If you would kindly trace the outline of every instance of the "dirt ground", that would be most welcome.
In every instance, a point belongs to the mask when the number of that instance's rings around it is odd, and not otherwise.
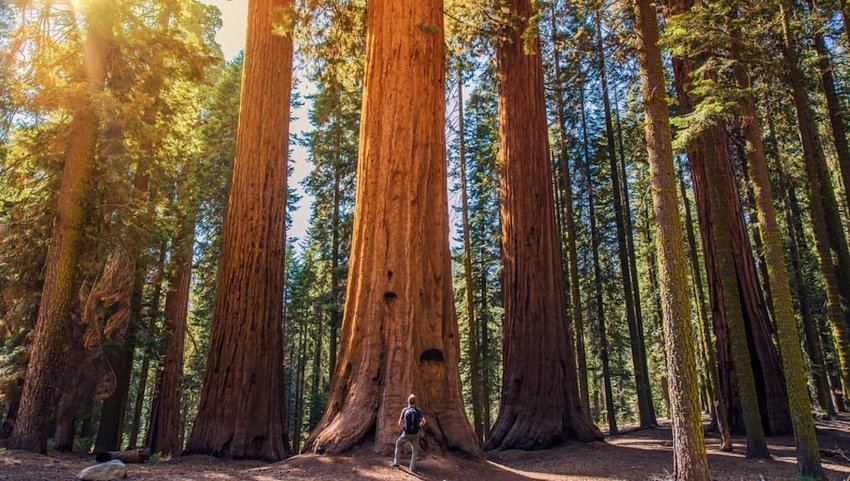
[[[339,481],[355,480],[374,481],[400,481],[431,480],[435,481],[584,480],[667,480],[672,469],[670,426],[663,423],[659,428],[633,431],[607,438],[605,443],[571,443],[552,449],[534,452],[502,451],[488,453],[488,462],[483,462],[450,456],[427,455],[419,462],[419,475],[391,468],[389,458],[377,455],[366,446],[344,457],[301,455],[273,464],[250,461],[228,461],[198,455],[129,466],[129,479],[167,481],[277,481],[282,480]],[[735,453],[720,453],[718,438],[708,437],[708,447],[712,479],[725,481],[750,480],[796,480],[793,440],[790,436],[769,438],[774,459],[765,461],[748,461],[741,455],[744,439],[735,439]],[[0,450],[0,481],[71,481],[79,470],[94,463],[92,456],[53,454],[47,456]],[[850,481],[850,415],[817,424],[824,465],[831,480]]]

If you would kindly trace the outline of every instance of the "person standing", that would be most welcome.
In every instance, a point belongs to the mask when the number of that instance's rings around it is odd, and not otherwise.
[[[426,421],[421,411],[416,405],[416,397],[412,393],[408,398],[408,406],[402,410],[398,423],[399,427],[403,430],[396,443],[392,467],[399,468],[399,453],[406,442],[410,442],[412,451],[410,463],[410,472],[416,472],[416,465],[419,448],[419,440],[421,429],[426,425]]]

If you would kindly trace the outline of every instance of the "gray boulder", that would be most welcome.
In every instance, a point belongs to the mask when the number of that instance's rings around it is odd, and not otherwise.
[[[113,460],[111,461],[95,465],[84,469],[77,474],[77,479],[83,481],[113,481],[127,478],[127,467],[119,460]]]

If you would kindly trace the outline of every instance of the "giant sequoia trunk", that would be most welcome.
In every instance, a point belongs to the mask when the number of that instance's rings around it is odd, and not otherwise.
[[[723,199],[728,205],[730,234],[739,292],[754,373],[760,410],[763,415],[763,427],[766,434],[775,435],[791,432],[791,423],[778,354],[771,338],[772,330],[767,308],[760,288],[747,232],[744,222],[741,201],[727,151],[719,161],[720,177],[727,185],[721,190],[727,194]],[[720,383],[727,403],[729,424],[733,431],[741,433],[745,431],[734,364],[732,360],[731,340],[722,299],[716,249],[710,212],[709,184],[706,179],[705,168],[706,157],[699,145],[687,149],[703,248],[714,330],[716,338]],[[673,66],[676,92],[681,113],[692,112],[693,103],[686,89],[691,75],[690,59],[673,57]],[[691,0],[668,0],[667,4],[671,15],[683,13],[692,6]]]
[[[499,94],[500,163],[502,202],[502,237],[504,272],[503,372],[501,408],[487,444],[488,448],[540,449],[574,438],[585,441],[601,439],[601,433],[592,423],[582,407],[578,389],[571,328],[565,319],[563,272],[556,226],[549,154],[542,66],[539,37],[532,40],[533,54],[525,54],[525,33],[532,13],[531,0],[512,0],[509,4],[517,21],[508,33],[508,39],[497,46],[497,59]]]
[[[167,341],[162,371],[158,374],[148,427],[148,446],[153,453],[161,453],[172,456],[178,455],[182,452],[181,395],[181,384],[183,372],[183,360],[191,274],[195,223],[194,208],[188,207],[189,211],[181,221],[180,231],[174,241],[170,279],[165,304],[165,332]]]
[[[282,339],[281,326],[284,252],[285,248],[286,164],[292,71],[292,35],[290,19],[294,5],[291,0],[250,0],[248,8],[248,33],[245,53],[236,151],[226,216],[209,351],[198,413],[188,445],[188,451],[243,458],[280,459],[289,454],[284,418],[285,407],[282,377]]]
[[[25,383],[15,426],[9,442],[9,448],[46,452],[53,416],[57,376],[62,365],[75,279],[77,272],[87,196],[94,163],[94,154],[99,124],[99,114],[95,97],[104,87],[106,57],[110,43],[113,16],[112,3],[106,0],[92,1],[87,17],[88,26],[84,62],[81,75],[85,88],[84,97],[78,100],[69,132],[53,228],[48,248],[43,287],[35,330],[31,347]]]
[[[660,280],[663,302],[664,332],[667,349],[667,366],[670,378],[671,419],[673,427],[674,479],[686,481],[707,481],[709,477],[699,403],[698,382],[690,320],[690,311],[684,242],[676,192],[675,177],[672,158],[671,132],[665,95],[666,90],[660,49],[658,45],[658,28],[655,4],[647,0],[635,0],[635,16],[640,39],[638,45],[642,94],[644,104],[646,137],[648,150]]]
[[[481,456],[479,445],[464,411],[460,387],[458,330],[452,296],[448,220],[446,156],[444,134],[445,108],[445,67],[442,0],[373,0],[368,4],[366,64],[356,202],[349,275],[338,358],[328,405],[323,417],[304,446],[314,453],[341,453],[369,438],[377,451],[389,452],[400,432],[396,422],[409,394],[413,391],[428,422],[423,439],[426,450],[440,447]]]

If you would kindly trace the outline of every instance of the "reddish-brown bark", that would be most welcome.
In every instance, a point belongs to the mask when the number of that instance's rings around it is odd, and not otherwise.
[[[187,447],[189,452],[248,458],[276,460],[288,456],[289,450],[283,414],[285,410],[282,376],[282,336],[281,329],[286,192],[287,150],[292,72],[292,40],[293,0],[250,0],[248,8],[248,33],[245,53],[236,151],[226,216],[210,344],[199,409]]]
[[[503,374],[501,408],[487,444],[488,448],[541,449],[572,438],[585,441],[601,439],[601,433],[592,423],[582,407],[578,387],[571,329],[565,318],[564,285],[558,236],[556,228],[539,37],[532,40],[533,53],[526,54],[525,34],[532,11],[530,0],[512,0],[509,4],[518,21],[508,33],[508,39],[497,46],[497,59],[499,94],[500,162],[502,202],[502,240],[504,271]]]
[[[372,441],[376,450],[389,453],[400,432],[396,422],[410,392],[414,393],[428,423],[422,440],[425,450],[440,447],[482,456],[477,439],[464,411],[458,369],[460,345],[452,295],[448,224],[446,155],[444,133],[445,111],[445,62],[442,0],[373,0],[368,4],[366,64],[356,202],[348,282],[339,351],[328,406],[321,421],[305,443],[305,449],[317,453],[341,453],[366,440]]]

